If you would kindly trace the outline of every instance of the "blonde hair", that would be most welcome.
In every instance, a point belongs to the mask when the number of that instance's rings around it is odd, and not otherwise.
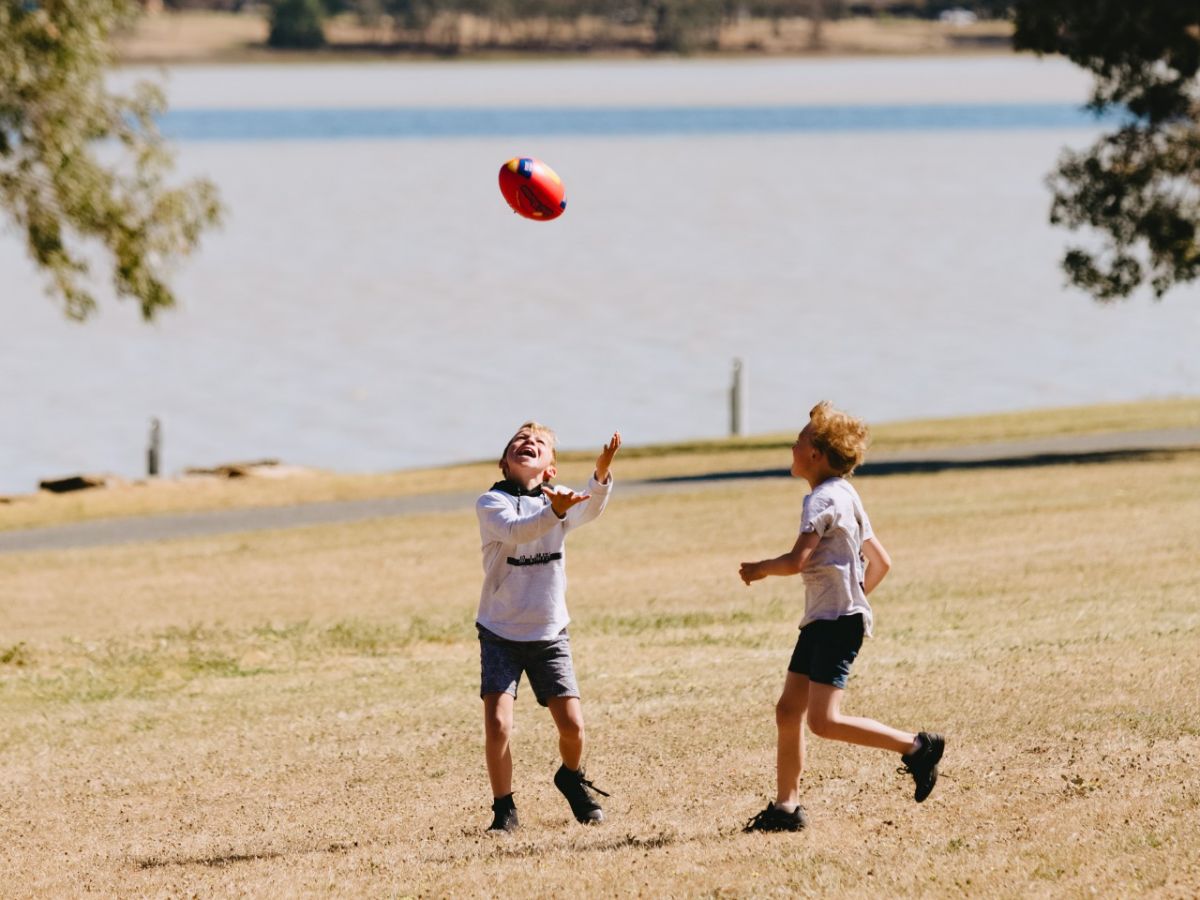
[[[835,475],[848,476],[864,461],[869,441],[869,429],[863,421],[835,408],[827,401],[822,401],[810,410],[811,438],[813,446],[825,456],[830,468]]]
[[[499,460],[499,465],[503,473],[507,476],[508,474],[505,464],[507,454],[516,439],[524,430],[537,434],[542,434],[547,438],[551,451],[552,462],[557,463],[557,435],[551,428],[538,422],[530,420],[522,424],[507,442]]]

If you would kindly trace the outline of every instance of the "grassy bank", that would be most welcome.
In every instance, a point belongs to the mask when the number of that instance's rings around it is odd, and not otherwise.
[[[386,497],[483,489],[495,479],[495,463],[491,461],[424,470],[410,470],[373,475],[351,475],[321,472],[279,480],[252,478],[233,480],[213,478],[167,479],[115,488],[56,495],[45,492],[18,497],[0,507],[0,530],[31,527],[111,517]],[[1086,435],[1200,426],[1200,397],[1105,405],[982,416],[882,424],[873,429],[872,455],[878,456],[941,447],[1036,439],[1064,435]],[[620,476],[629,480],[781,467],[787,465],[788,449],[795,435],[790,432],[753,437],[637,447],[636,436],[627,434]],[[568,484],[585,481],[596,451],[562,453],[561,480]]]
[[[758,481],[663,495],[616,496],[604,518],[571,537],[572,631],[590,736],[589,773],[612,794],[604,827],[580,829],[549,782],[555,764],[553,727],[523,686],[515,738],[516,790],[524,830],[510,840],[483,837],[488,815],[472,618],[479,580],[477,532],[472,511],[110,549],[0,556],[0,758],[1,854],[6,896],[240,894],[259,896],[617,896],[1037,896],[1122,895],[1193,896],[1200,891],[1200,698],[1197,524],[1200,520],[1200,453],[1180,452],[1107,463],[863,477],[857,482],[896,569],[873,598],[878,628],[856,665],[845,708],[905,727],[937,727],[950,737],[943,778],[932,799],[918,807],[890,755],[813,739],[803,794],[813,825],[804,835],[742,835],[738,827],[763,804],[773,781],[773,712],[802,600],[799,582],[777,578],[746,589],[736,578],[737,563],[790,546],[802,490]],[[668,457],[624,460],[619,477]]]

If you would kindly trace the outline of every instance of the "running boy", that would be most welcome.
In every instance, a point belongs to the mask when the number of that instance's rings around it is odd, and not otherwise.
[[[567,631],[564,543],[567,532],[598,517],[605,508],[612,485],[610,467],[622,441],[616,432],[599,454],[586,494],[549,485],[556,471],[556,435],[538,422],[526,422],[509,441],[499,462],[504,478],[477,499],[476,510],[481,532],[484,578],[476,623],[481,647],[481,696],[484,701],[486,761],[493,794],[493,821],[488,831],[509,832],[519,825],[512,793],[512,760],[510,743],[514,704],[522,671],[527,675],[539,705],[548,707],[558,730],[562,763],[553,781],[566,798],[577,821],[586,824],[602,822],[603,814],[595,794],[607,795],[585,778],[581,765],[584,747],[584,726]]]
[[[792,446],[791,476],[806,479],[813,490],[804,498],[799,537],[790,551],[774,559],[741,563],[740,576],[747,586],[765,577],[802,574],[806,595],[805,611],[782,693],[776,707],[777,737],[777,798],[747,824],[746,831],[796,831],[808,824],[799,800],[799,783],[804,761],[804,718],[814,735],[900,753],[904,769],[916,780],[915,801],[922,802],[934,788],[945,741],[939,734],[903,732],[870,719],[843,715],[840,706],[852,662],[872,627],[872,611],[866,597],[886,575],[892,562],[874,533],[859,496],[846,478],[864,459],[868,436],[866,424],[823,401],[811,410],[810,419]]]

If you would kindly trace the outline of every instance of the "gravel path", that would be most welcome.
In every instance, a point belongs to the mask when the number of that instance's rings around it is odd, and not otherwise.
[[[0,532],[0,553],[61,550],[358,521],[415,514],[469,509],[478,493],[457,492],[390,498],[118,518]],[[929,472],[950,469],[1046,465],[1110,461],[1132,458],[1163,449],[1200,449],[1200,428],[1074,436],[962,446],[873,456],[856,477],[912,472]],[[719,485],[739,480],[789,477],[786,468],[776,468],[621,482],[621,494],[642,494],[694,489],[704,485]]]

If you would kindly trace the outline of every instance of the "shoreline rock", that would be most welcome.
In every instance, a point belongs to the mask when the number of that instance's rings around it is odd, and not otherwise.
[[[111,488],[128,486],[129,482],[125,479],[109,474],[95,474],[83,473],[57,478],[42,479],[39,483],[39,490],[58,494],[95,488]]]

